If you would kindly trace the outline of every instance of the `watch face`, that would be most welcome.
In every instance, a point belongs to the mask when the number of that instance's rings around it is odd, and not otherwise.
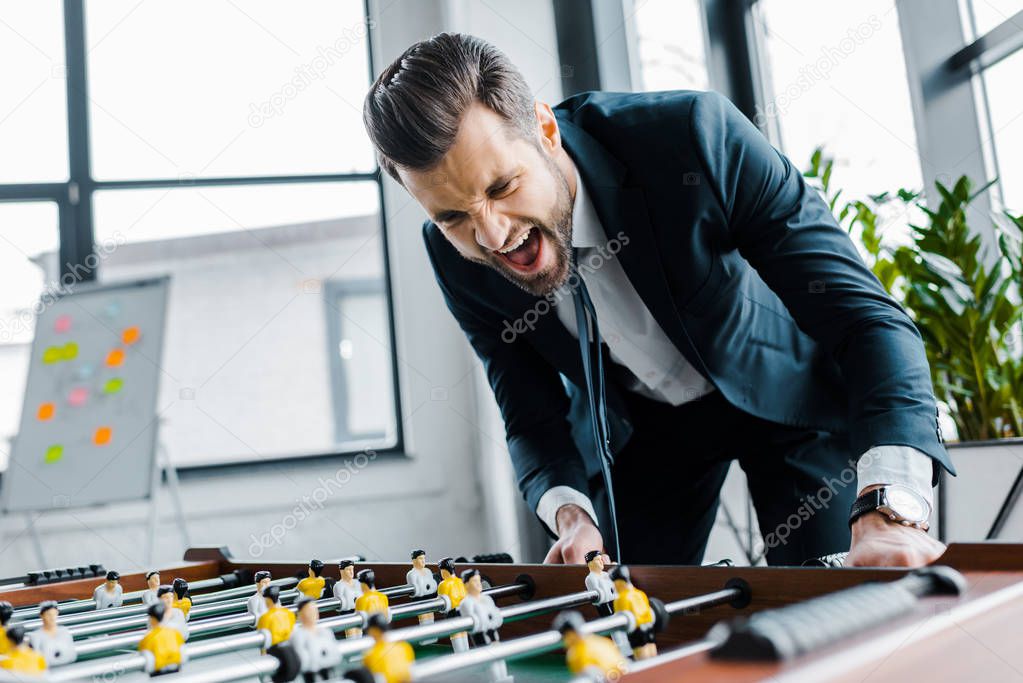
[[[885,488],[885,505],[900,517],[907,521],[919,523],[925,521],[929,515],[928,505],[924,499],[913,491],[905,487],[899,486],[890,486]]]

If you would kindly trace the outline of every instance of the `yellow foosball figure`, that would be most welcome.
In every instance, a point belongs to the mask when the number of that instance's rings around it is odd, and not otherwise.
[[[13,626],[5,630],[5,635],[10,647],[6,654],[0,661],[0,669],[24,675],[43,675],[48,667],[43,655],[33,650],[25,638],[25,632],[23,626]]]
[[[269,645],[274,646],[289,639],[296,622],[296,615],[290,610],[281,606],[279,599],[280,586],[270,585],[264,589],[263,594],[267,609],[259,618],[255,629],[267,632],[269,636]]]
[[[581,633],[585,622],[579,612],[569,611],[558,615],[553,624],[553,629],[561,632],[566,653],[566,663],[571,673],[586,676],[602,683],[618,680],[627,670],[627,664],[618,647],[611,639],[598,635]]]
[[[438,566],[442,579],[437,588],[437,596],[445,600],[446,606],[445,617],[458,617],[457,610],[467,593],[464,583],[456,574],[455,562],[451,557],[440,559]],[[449,636],[454,652],[463,652],[469,650],[468,633],[463,631]]]
[[[165,605],[161,602],[152,605],[147,609],[149,630],[138,644],[138,651],[146,657],[146,669],[152,676],[175,672],[179,670],[182,663],[182,646],[186,640],[177,628],[164,624],[166,613]]]
[[[0,601],[0,655],[6,655],[13,647],[8,638],[6,632],[8,624],[13,616],[14,609],[12,603],[5,601]]]
[[[617,593],[613,605],[615,613],[626,611],[631,612],[635,618],[636,626],[628,635],[629,642],[633,649],[633,655],[638,660],[649,658],[657,655],[657,649],[654,641],[655,633],[654,613],[651,607],[647,596],[644,592],[633,585],[628,567],[619,564],[611,570],[610,576],[614,583]]]
[[[363,569],[356,575],[363,593],[355,600],[355,610],[369,616],[375,614],[382,614],[386,622],[390,620],[389,601],[386,595],[376,589],[375,582],[375,572],[371,569]]]
[[[320,599],[323,594],[325,583],[325,579],[322,575],[324,568],[324,563],[317,559],[312,559],[308,565],[306,578],[301,579],[296,587],[299,592],[308,597],[315,599]]]
[[[407,683],[411,680],[410,669],[414,659],[414,651],[410,644],[402,641],[396,642],[385,641],[385,635],[388,629],[387,618],[380,612],[370,615],[367,624],[367,634],[374,639],[375,643],[365,654],[363,660],[363,665],[373,676],[377,683]]]
[[[186,580],[182,578],[175,578],[172,583],[172,587],[174,592],[175,598],[172,606],[181,610],[187,621],[192,604],[190,596],[188,584]]]

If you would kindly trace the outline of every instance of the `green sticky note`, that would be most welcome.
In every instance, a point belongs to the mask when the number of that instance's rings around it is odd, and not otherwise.
[[[111,378],[104,383],[103,390],[105,394],[114,394],[119,392],[123,387],[123,379],[119,378]]]
[[[44,459],[45,463],[54,463],[62,459],[63,449],[63,445],[51,445],[46,451]]]
[[[50,346],[44,352],[42,358],[44,364],[52,364],[60,361],[63,357],[62,348]]]
[[[69,342],[64,345],[63,349],[62,356],[64,360],[72,360],[77,357],[78,353],[78,347],[77,343],[73,342]]]

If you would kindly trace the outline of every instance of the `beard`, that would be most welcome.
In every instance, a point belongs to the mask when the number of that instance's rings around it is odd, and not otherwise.
[[[513,270],[505,264],[502,257],[489,253],[486,258],[470,258],[470,260],[490,267],[516,286],[533,296],[542,297],[546,296],[564,285],[568,279],[572,260],[571,241],[572,237],[573,205],[569,186],[566,177],[552,159],[544,155],[545,161],[557,189],[557,196],[550,216],[545,220],[534,218],[526,218],[519,223],[513,233],[522,229],[535,228],[546,241],[546,246],[552,249],[554,258],[551,266],[534,274],[526,275]]]

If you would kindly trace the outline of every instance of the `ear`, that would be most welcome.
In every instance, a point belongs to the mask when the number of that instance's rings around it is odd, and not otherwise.
[[[540,138],[541,145],[549,154],[561,148],[561,142],[560,131],[558,127],[557,120],[549,104],[537,100],[534,104]]]

